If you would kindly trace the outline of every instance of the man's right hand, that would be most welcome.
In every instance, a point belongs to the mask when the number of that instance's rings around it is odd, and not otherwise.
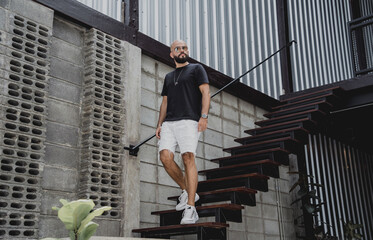
[[[159,140],[160,139],[161,127],[158,127],[156,130],[156,136]]]

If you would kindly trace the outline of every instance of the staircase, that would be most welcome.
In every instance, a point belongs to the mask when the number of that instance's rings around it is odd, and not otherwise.
[[[206,176],[206,180],[199,182],[197,191],[201,198],[195,205],[200,218],[199,223],[187,225],[179,225],[183,211],[169,210],[152,212],[152,215],[160,215],[160,227],[136,229],[132,232],[141,233],[141,237],[158,238],[170,238],[171,236],[197,234],[199,240],[212,239],[227,239],[228,222],[242,222],[242,211],[245,206],[255,207],[257,191],[268,192],[268,177],[279,178],[279,165],[289,165],[289,154],[301,151],[308,140],[308,134],[325,127],[325,121],[330,111],[339,105],[342,101],[343,89],[335,87],[316,91],[290,98],[282,102],[270,112],[264,115],[270,119],[256,122],[257,128],[244,131],[252,136],[235,139],[241,146],[222,149],[232,155],[230,156],[210,160],[219,164],[218,168],[203,170],[198,173]],[[214,217],[214,222],[203,222],[203,217]],[[167,199],[177,201],[178,196],[172,196]],[[227,203],[221,204],[224,200]]]

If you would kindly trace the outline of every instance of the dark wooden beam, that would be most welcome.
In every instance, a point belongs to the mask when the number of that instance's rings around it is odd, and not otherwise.
[[[276,0],[277,8],[277,16],[278,28],[279,46],[284,46],[290,42],[289,35],[288,13],[287,0]],[[293,84],[291,66],[290,51],[289,47],[280,53],[281,73],[282,82],[283,90],[283,94],[287,94],[293,92]]]
[[[52,9],[59,14],[68,18],[85,26],[89,28],[92,27],[111,35],[115,37],[129,42],[135,45],[136,41],[137,30],[128,26],[123,23],[116,20],[89,7],[75,0],[32,0]]]

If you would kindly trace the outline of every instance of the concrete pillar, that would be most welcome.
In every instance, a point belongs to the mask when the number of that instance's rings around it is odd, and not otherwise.
[[[124,62],[125,68],[125,92],[124,96],[125,100],[126,118],[126,134],[123,135],[123,142],[128,146],[131,144],[136,145],[141,139],[139,138],[140,128],[141,91],[141,49],[130,44],[131,43],[124,42],[124,48],[125,58]],[[132,235],[132,229],[139,228],[140,216],[140,159],[134,156],[130,156],[127,151],[124,154],[124,159],[122,175],[122,185],[124,190],[123,195],[124,200],[122,224],[121,229],[122,229],[121,236],[128,237]]]

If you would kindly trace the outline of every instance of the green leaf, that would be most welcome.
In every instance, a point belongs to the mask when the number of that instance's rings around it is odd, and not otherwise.
[[[68,230],[75,230],[79,227],[81,222],[89,213],[94,206],[94,204],[92,200],[76,200],[78,201],[73,201],[65,204],[58,212],[58,216]]]
[[[358,233],[354,233],[354,238],[361,239],[362,239],[363,235],[362,235]]]
[[[70,231],[69,234],[70,240],[77,240],[75,234],[75,232],[74,231]]]
[[[59,210],[60,208],[55,206],[51,208],[53,209],[52,210],[60,211]]]
[[[64,199],[60,199],[59,201],[61,202],[63,206],[69,203],[68,201]]]
[[[361,228],[364,226],[361,224],[352,224],[351,228],[352,226],[352,229],[356,230],[355,229]]]
[[[107,211],[113,209],[110,207],[102,207],[100,208],[95,210],[88,215],[81,223],[81,225],[78,231],[78,233],[82,232],[86,224],[88,224],[94,217],[102,215],[104,211]]]
[[[87,240],[96,232],[97,228],[99,225],[96,223],[92,222],[88,222],[84,227],[81,232],[80,234],[79,232],[78,239],[76,240]]]

